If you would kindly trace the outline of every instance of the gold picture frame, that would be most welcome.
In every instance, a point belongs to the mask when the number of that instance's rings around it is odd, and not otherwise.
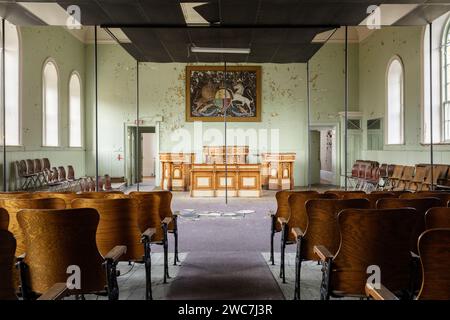
[[[186,122],[198,121],[213,122],[220,122],[224,121],[224,114],[226,109],[226,118],[228,122],[261,122],[261,66],[226,66],[226,77],[224,76],[225,66],[186,66]]]

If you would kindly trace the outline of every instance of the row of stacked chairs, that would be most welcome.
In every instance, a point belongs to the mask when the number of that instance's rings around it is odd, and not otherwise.
[[[67,172],[64,166],[52,167],[48,158],[44,158],[42,159],[29,159],[17,161],[13,163],[17,180],[18,190],[28,190],[32,189],[34,190],[45,187],[54,189],[56,188],[67,187],[75,182],[75,172],[72,165],[67,165]]]
[[[450,166],[446,165],[438,165],[418,164],[414,166],[399,165],[393,164],[380,164],[375,161],[357,160],[353,166],[351,176],[348,177],[353,184],[354,190],[362,190],[368,192],[375,190],[394,191],[426,191],[437,187],[442,188],[446,188],[450,181]]]
[[[320,298],[326,300],[330,298],[355,297],[364,298],[371,297],[377,299],[384,298],[395,299],[399,296],[405,299],[450,299],[450,278],[447,271],[450,267],[450,193],[433,191],[406,192],[408,191],[376,192],[330,190],[324,193],[313,191],[281,191],[276,194],[277,204],[277,211],[270,214],[272,218],[271,233],[271,262],[275,265],[273,243],[275,233],[281,233],[280,276],[285,283],[285,249],[287,245],[297,245],[295,273],[295,299],[300,299],[301,277],[302,261],[318,261],[322,266],[322,281],[320,287]],[[367,271],[375,265],[379,269],[382,283],[371,283]]]
[[[68,192],[0,193],[0,299],[21,299],[30,300],[46,297],[49,289],[59,297],[72,296],[83,299],[85,294],[105,295],[111,300],[119,299],[119,292],[117,264],[122,261],[145,264],[145,299],[152,299],[151,253],[151,245],[161,245],[164,249],[164,270],[163,283],[169,278],[168,233],[174,234],[174,266],[178,261],[178,234],[177,213],[173,213],[171,209],[172,194],[168,191],[133,192],[128,195],[117,192]],[[65,288],[68,267],[77,265],[82,272],[81,285]],[[14,272],[14,263],[18,266],[19,272]]]

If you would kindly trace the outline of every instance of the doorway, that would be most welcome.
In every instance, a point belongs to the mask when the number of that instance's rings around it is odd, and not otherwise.
[[[155,185],[156,165],[157,161],[156,160],[157,153],[156,134],[153,129],[153,132],[140,132],[140,139],[141,143],[140,152],[140,169],[141,177],[140,182],[147,185],[148,184]]]
[[[312,185],[328,185],[326,186],[336,185],[336,131],[334,127],[318,127],[310,130],[310,145],[311,151],[309,160],[311,169],[310,176]]]

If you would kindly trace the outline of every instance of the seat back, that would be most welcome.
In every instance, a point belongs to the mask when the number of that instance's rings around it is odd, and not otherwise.
[[[400,165],[395,165],[394,168],[391,178],[393,180],[398,180],[402,177],[404,168],[404,166]]]
[[[42,169],[49,169],[50,171],[51,166],[50,162],[48,158],[44,158],[40,161],[42,161]]]
[[[340,212],[338,216],[338,221],[341,238],[339,250],[333,260],[330,288],[332,292],[338,295],[365,296],[365,286],[369,276],[368,267],[377,266],[381,272],[381,282],[388,288],[394,292],[398,292],[409,289],[411,275],[408,271],[411,265],[410,244],[410,235],[416,219],[415,209],[409,208],[405,209],[388,209],[384,210],[368,209],[347,209]]]
[[[35,172],[34,165],[34,161],[30,159],[26,159],[26,162],[27,174],[34,174]]]
[[[342,199],[366,199],[370,202],[370,206],[371,210],[376,208],[376,203],[379,199],[386,198],[397,198],[399,197],[395,194],[390,192],[381,192],[377,193],[371,193],[367,194],[363,193],[348,193],[343,195]]]
[[[432,191],[421,191],[419,192],[402,194],[399,198],[410,199],[428,198],[430,197],[437,198],[441,200],[441,202],[440,206],[445,207],[447,206],[448,201],[450,201],[450,193],[446,192]]]
[[[420,237],[418,243],[418,247],[422,268],[422,286],[417,299],[424,300],[450,300],[450,275],[449,271],[450,267],[450,229],[432,229],[424,232]]]
[[[328,194],[332,194],[336,195],[339,199],[344,199],[342,198],[346,195],[353,194],[358,194],[365,195],[366,193],[366,192],[358,190],[353,191],[337,190],[328,190],[323,193]]]
[[[63,210],[21,210],[16,217],[26,237],[27,253],[25,259],[28,269],[27,279],[31,290],[37,293],[43,293],[56,283],[66,283],[68,276],[67,271],[69,266],[77,266],[81,272],[81,289],[75,293],[87,293],[95,291],[103,291],[106,284],[104,268],[102,266],[103,259],[97,248],[95,238],[99,217],[98,213],[93,209],[67,209]]]
[[[65,202],[61,199],[52,198],[46,199],[16,199],[12,198],[10,199],[0,199],[0,207],[6,209],[9,215],[9,225],[8,230],[13,233],[16,239],[17,243],[16,252],[16,257],[26,252],[25,242],[24,237],[22,230],[19,226],[17,220],[17,214],[20,210],[25,209],[66,209]]]
[[[81,192],[77,194],[78,198],[95,199],[120,199],[127,198],[127,195],[120,191],[98,192],[93,191],[89,192]]]
[[[140,232],[143,232],[149,228],[155,228],[156,232],[152,237],[152,242],[159,241],[163,241],[163,231],[162,227],[161,222],[162,221],[160,212],[162,203],[162,199],[158,193],[154,192],[131,192],[129,195],[131,199],[133,199],[137,213],[138,225]]]
[[[33,193],[29,192],[0,192],[0,199],[14,198],[15,199],[26,199],[33,198]]]
[[[408,189],[414,191],[421,190],[422,186],[422,185],[424,182],[427,174],[429,170],[429,167],[427,166],[416,166],[414,178],[412,179],[411,184],[410,184]]]
[[[96,236],[97,246],[101,254],[105,255],[116,246],[121,245],[127,246],[127,252],[121,257],[121,261],[137,260],[141,261],[144,254],[143,247],[141,243],[141,234],[138,225],[137,214],[132,199],[95,199],[79,198],[73,200],[71,204],[72,208],[89,208],[96,209],[99,214],[100,219]]]
[[[318,256],[314,254],[314,246],[319,245],[325,245],[331,253],[335,254],[339,248],[340,236],[337,220],[337,215],[341,210],[351,208],[359,208],[368,209],[370,205],[368,199],[353,199],[347,200],[319,199],[317,200],[310,200],[306,202],[306,209],[308,221],[304,237],[302,241],[301,250],[301,258],[307,260],[318,260]]]
[[[435,207],[439,207],[441,202],[438,198],[431,198],[409,199],[400,198],[396,199],[395,198],[391,199],[381,199],[377,201],[377,209],[384,209],[407,208],[412,208],[416,209],[416,223],[412,233],[411,240],[411,251],[417,253],[417,240],[421,233],[425,231],[425,213],[431,208]]]
[[[275,196],[276,198],[277,203],[276,218],[284,218],[289,221],[290,213],[289,202],[288,200],[290,195],[301,191],[289,190],[284,190],[282,191],[278,191]],[[281,230],[281,224],[277,221],[276,220],[275,229],[278,232],[282,231]],[[304,194],[316,195],[319,194],[317,191],[303,191]]]
[[[289,195],[288,202],[289,207],[288,228],[289,228],[287,241],[295,240],[294,236],[291,232],[293,228],[298,227],[304,231],[306,230],[308,218],[307,219],[306,207],[305,205],[308,200],[317,199],[338,199],[337,195],[331,193],[327,194],[323,194],[307,192],[296,192]]]
[[[388,176],[388,166],[387,164],[383,164],[379,167],[380,177],[383,178],[387,178]]]
[[[0,300],[18,300],[15,293],[14,276],[15,253],[16,247],[16,241],[12,233],[6,230],[0,229]]]
[[[58,169],[58,181],[66,181],[66,171],[64,167],[63,166],[59,166]]]
[[[66,205],[66,208],[71,208],[71,201],[77,198],[81,197],[82,196],[72,191],[68,191],[66,192],[34,192],[33,194],[35,198],[41,198],[39,199],[48,198],[54,198],[63,199]]]
[[[443,228],[450,228],[450,208],[445,207],[447,208],[432,208],[427,211],[425,216],[425,220],[426,230],[432,229]]]
[[[34,164],[34,169],[35,173],[39,173],[42,172],[42,167],[41,160],[39,159],[35,159],[33,160]]]
[[[424,181],[424,185],[423,190],[430,190],[431,186],[431,184],[435,185],[439,182],[437,181],[440,180],[447,178],[448,166],[442,165],[434,165],[431,171],[430,169]]]
[[[166,190],[162,191],[157,191],[143,192],[146,193],[152,193],[156,195],[158,197],[160,197],[159,203],[159,209],[158,209],[160,216],[161,222],[164,218],[168,217],[169,218],[173,218],[173,213],[171,207],[172,197],[172,193],[169,191],[164,191]],[[175,225],[173,220],[169,223],[168,228],[168,230],[174,230]]]
[[[70,180],[75,180],[75,174],[74,169],[72,165],[68,165],[67,175],[67,179]]]
[[[359,176],[359,163],[354,163],[356,164],[353,164],[351,173],[351,177],[354,178],[358,178]]]
[[[0,230],[8,230],[9,222],[9,215],[6,209],[2,208],[0,208]]]
[[[410,184],[413,179],[414,171],[415,168],[412,166],[405,166],[403,170],[403,173],[401,177],[399,182],[396,187],[397,188],[401,190],[408,189]]]

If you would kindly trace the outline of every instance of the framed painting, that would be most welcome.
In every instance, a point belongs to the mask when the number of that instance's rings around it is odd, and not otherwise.
[[[190,122],[195,121],[220,122],[224,120],[224,116],[230,122],[261,122],[261,66],[227,66],[225,75],[225,70],[224,66],[186,66],[186,121]]]

